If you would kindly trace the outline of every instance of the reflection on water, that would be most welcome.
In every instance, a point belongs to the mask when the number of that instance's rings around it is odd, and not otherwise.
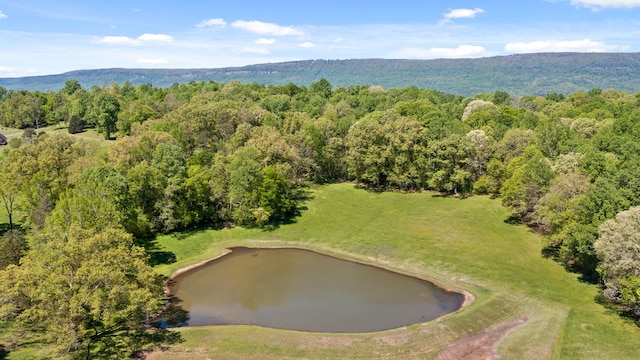
[[[208,264],[176,277],[172,293],[183,301],[181,306],[190,313],[189,325],[248,324],[275,328],[319,332],[370,332],[390,329],[430,320],[459,309],[464,299],[462,294],[446,291],[426,281],[374,267],[335,258],[310,251],[298,249],[264,249],[234,248],[233,252]]]

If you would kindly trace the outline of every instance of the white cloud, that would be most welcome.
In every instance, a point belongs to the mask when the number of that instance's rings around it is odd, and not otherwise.
[[[604,52],[618,49],[620,47],[613,45],[609,45],[589,39],[585,39],[581,40],[573,40],[569,41],[553,40],[545,40],[526,42],[509,43],[505,45],[505,50],[510,52],[519,53],[557,52]]]
[[[210,27],[223,28],[227,25],[227,23],[224,19],[220,18],[213,18],[205,20],[201,21],[199,24],[195,25],[200,28]]]
[[[164,34],[144,34],[136,38],[140,41],[145,42],[171,42],[174,40],[172,36]]]
[[[312,48],[316,45],[314,43],[310,42],[305,42],[298,44],[299,47],[304,48]]]
[[[169,35],[161,34],[141,34],[138,38],[134,39],[126,36],[107,36],[97,39],[95,42],[103,44],[112,45],[121,45],[136,46],[151,42],[160,43],[166,43],[173,42],[173,37]]]
[[[167,60],[159,58],[154,58],[156,59],[150,58],[146,58],[148,59],[139,59],[137,60],[137,64],[150,65],[155,65],[168,64],[169,62]]]
[[[271,45],[276,43],[277,42],[275,39],[267,38],[261,38],[254,41],[254,43],[261,45]]]
[[[8,73],[13,72],[17,69],[6,67],[0,66],[0,73]]]
[[[571,0],[571,3],[576,6],[582,7],[586,7],[594,9],[613,8],[631,8],[640,7],[640,0]]]
[[[452,21],[453,19],[466,18],[473,18],[477,15],[486,12],[480,8],[470,9],[466,9],[462,8],[460,9],[455,9],[450,11],[444,15],[443,23],[447,23]]]
[[[106,36],[96,40],[97,43],[100,43],[110,45],[139,45],[141,41],[124,36]]]
[[[0,12],[0,19],[5,19],[9,17],[1,11]]]
[[[262,35],[284,36],[291,35],[303,35],[303,32],[288,26],[283,26],[275,24],[258,21],[251,21],[237,20],[231,24],[232,27],[248,31]]]
[[[430,49],[408,48],[401,50],[400,55],[407,58],[460,58],[479,57],[487,55],[487,52],[485,48],[481,46],[467,45],[461,45],[455,48],[447,48],[435,47]]]
[[[32,75],[36,73],[36,70],[32,69],[21,69],[8,67],[0,66],[0,77],[10,77],[27,76]]]
[[[270,53],[270,52],[267,48],[259,47],[246,47],[238,49],[241,52],[245,53],[249,53],[265,55]]]

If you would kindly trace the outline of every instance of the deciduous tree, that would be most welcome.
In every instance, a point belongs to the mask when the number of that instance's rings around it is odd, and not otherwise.
[[[17,265],[22,257],[26,252],[28,248],[28,245],[24,235],[19,230],[8,230],[0,239],[0,271],[11,265]]]
[[[20,266],[10,266],[0,273],[0,318],[13,317],[29,330],[42,331],[42,340],[52,345],[52,349],[59,355],[82,354],[88,358],[93,354],[97,353],[104,357],[126,358],[143,346],[140,342],[149,328],[150,322],[163,306],[162,280],[147,263],[146,255],[143,249],[133,245],[131,236],[116,227],[97,232],[74,223],[67,228],[52,227],[35,239],[34,246],[23,259]]]
[[[117,131],[117,126],[118,114],[120,111],[120,104],[115,95],[104,91],[101,91],[96,95],[92,102],[89,112],[88,117],[95,125],[98,132],[104,134],[105,139],[109,140],[112,134]]]
[[[600,263],[598,269],[605,283],[605,295],[631,308],[640,316],[640,207],[633,207],[628,210],[618,213],[614,219],[607,220],[598,229],[598,238],[594,245]]]

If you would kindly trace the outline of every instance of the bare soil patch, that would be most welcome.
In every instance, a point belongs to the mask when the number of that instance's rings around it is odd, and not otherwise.
[[[451,345],[441,352],[436,358],[436,360],[495,360],[501,358],[497,351],[498,344],[512,331],[516,328],[524,324],[528,321],[528,317],[521,317],[508,322],[500,324],[494,328],[485,330],[480,333],[464,339],[456,343]]]

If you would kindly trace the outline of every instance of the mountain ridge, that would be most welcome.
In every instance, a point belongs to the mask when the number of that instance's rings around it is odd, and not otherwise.
[[[72,79],[78,80],[82,87],[102,86],[113,82],[121,84],[127,81],[134,85],[149,83],[158,87],[168,87],[175,83],[187,83],[191,81],[204,81],[227,82],[236,80],[245,83],[257,83],[269,85],[283,85],[291,83],[305,87],[322,78],[327,79],[334,87],[358,85],[378,85],[384,88],[397,88],[411,86],[441,91],[447,93],[469,96],[480,93],[492,93],[497,90],[505,91],[512,95],[543,95],[549,93],[568,93],[589,90],[593,88],[608,88],[635,93],[640,91],[640,53],[538,53],[534,54],[518,54],[470,59],[434,59],[430,60],[388,59],[305,60],[259,64],[235,67],[185,69],[151,69],[119,68],[76,70],[60,74],[10,78],[0,78],[0,86],[10,90],[44,91],[61,89],[66,81]]]

